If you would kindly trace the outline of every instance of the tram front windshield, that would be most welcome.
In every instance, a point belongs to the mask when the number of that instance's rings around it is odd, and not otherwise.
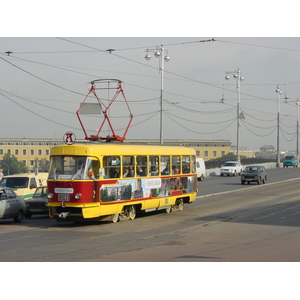
[[[49,179],[60,180],[82,180],[95,179],[95,177],[99,171],[99,161],[95,159],[90,157],[68,156],[52,156],[50,162],[50,166]]]

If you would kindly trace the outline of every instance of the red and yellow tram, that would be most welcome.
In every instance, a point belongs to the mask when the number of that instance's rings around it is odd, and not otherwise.
[[[51,162],[48,183],[48,197],[49,215],[59,221],[75,221],[110,218],[114,222],[123,219],[134,219],[138,212],[156,209],[164,209],[168,212],[175,210],[182,210],[185,203],[191,203],[195,200],[197,191],[196,158],[194,149],[183,147],[140,145],[131,145],[111,143],[88,143],[65,145],[59,145],[52,148],[50,158]]]

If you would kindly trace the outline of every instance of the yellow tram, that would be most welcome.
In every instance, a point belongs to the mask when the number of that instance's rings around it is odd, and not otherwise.
[[[137,213],[150,210],[165,209],[167,213],[176,210],[182,210],[185,203],[191,203],[196,199],[197,189],[196,158],[194,149],[183,147],[176,147],[153,145],[131,145],[111,143],[100,143],[86,142],[88,143],[55,146],[51,150],[50,158],[51,162],[48,180],[48,197],[49,215],[59,221],[77,221],[109,218],[114,222],[123,219],[134,219]]]

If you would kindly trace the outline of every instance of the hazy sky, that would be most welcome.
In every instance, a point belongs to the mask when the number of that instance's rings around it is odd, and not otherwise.
[[[128,139],[159,138],[159,120],[161,77],[159,73],[159,60],[153,56],[152,50],[163,44],[170,61],[165,63],[164,82],[164,98],[163,107],[164,139],[227,139],[236,145],[236,130],[237,103],[236,80],[231,76],[230,81],[225,81],[226,71],[232,72],[240,68],[242,75],[240,103],[245,119],[241,121],[240,136],[240,146],[249,149],[258,149],[264,145],[276,145],[277,137],[277,113],[278,105],[276,89],[279,83],[282,92],[280,100],[280,149],[294,150],[296,146],[297,107],[295,103],[300,94],[299,58],[300,54],[300,37],[275,37],[277,34],[284,36],[283,30],[278,30],[269,37],[254,37],[268,32],[266,28],[278,22],[267,23],[248,37],[225,37],[224,32],[229,25],[231,30],[241,25],[233,19],[234,14],[223,16],[220,10],[214,17],[198,18],[187,18],[185,22],[191,25],[199,24],[199,28],[194,26],[188,27],[175,22],[176,16],[169,13],[170,20],[162,24],[161,28],[172,27],[171,31],[154,28],[152,37],[121,37],[149,35],[151,24],[147,23],[150,17],[137,16],[139,23],[117,22],[128,17],[118,10],[115,16],[112,11],[105,21],[112,20],[116,23],[112,34],[100,27],[86,27],[84,23],[77,24],[78,31],[73,32],[69,35],[65,28],[56,29],[54,34],[49,36],[49,30],[41,30],[36,33],[36,24],[30,23],[29,30],[35,29],[28,37],[17,37],[22,35],[17,28],[0,39],[0,95],[2,107],[1,122],[6,125],[1,130],[1,137],[32,138],[62,138],[66,131],[73,131],[79,139],[84,137],[81,127],[75,113],[88,91],[88,83],[96,79],[112,78],[122,80],[124,92],[134,118],[127,135]],[[112,122],[117,134],[122,135],[128,120],[128,114],[123,99],[118,97],[111,109]],[[89,116],[84,119],[89,134],[95,134],[103,118]],[[213,27],[209,26],[203,28],[203,20],[212,21],[221,15],[225,19]],[[112,91],[102,96],[105,102],[114,95]],[[145,61],[146,49],[150,49],[149,53],[153,58],[149,61]],[[61,11],[53,20],[60,24],[62,18]],[[253,18],[241,16],[244,22],[249,25]],[[104,37],[88,37],[78,38],[84,34],[94,36],[101,35]],[[260,11],[255,13],[257,21],[263,15]],[[97,19],[91,17],[91,22],[97,23]],[[215,42],[202,42],[214,38]],[[228,36],[237,36],[235,31]],[[105,136],[109,132],[105,131],[100,136]],[[80,7],[76,7],[76,13],[80,12]],[[51,36],[71,36],[60,38]],[[152,7],[150,13],[157,11]],[[72,23],[77,16],[73,14]],[[221,28],[225,28],[218,37]],[[111,53],[106,49],[115,49]],[[46,21],[51,17],[46,14]],[[12,52],[8,57],[7,50]],[[190,12],[192,17],[196,12]],[[141,32],[137,33],[137,26]]]

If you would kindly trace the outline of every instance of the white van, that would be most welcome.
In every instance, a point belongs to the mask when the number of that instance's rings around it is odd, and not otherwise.
[[[27,199],[31,199],[37,187],[44,186],[48,185],[47,184],[48,173],[38,173],[37,175],[34,173],[22,173],[24,174],[19,174],[4,176],[0,182],[0,186],[3,187],[9,187],[13,189],[18,196],[23,196],[25,200]]]
[[[197,176],[197,180],[200,181],[204,180],[204,179],[206,175],[206,169],[205,164],[203,158],[196,158],[196,168]]]

